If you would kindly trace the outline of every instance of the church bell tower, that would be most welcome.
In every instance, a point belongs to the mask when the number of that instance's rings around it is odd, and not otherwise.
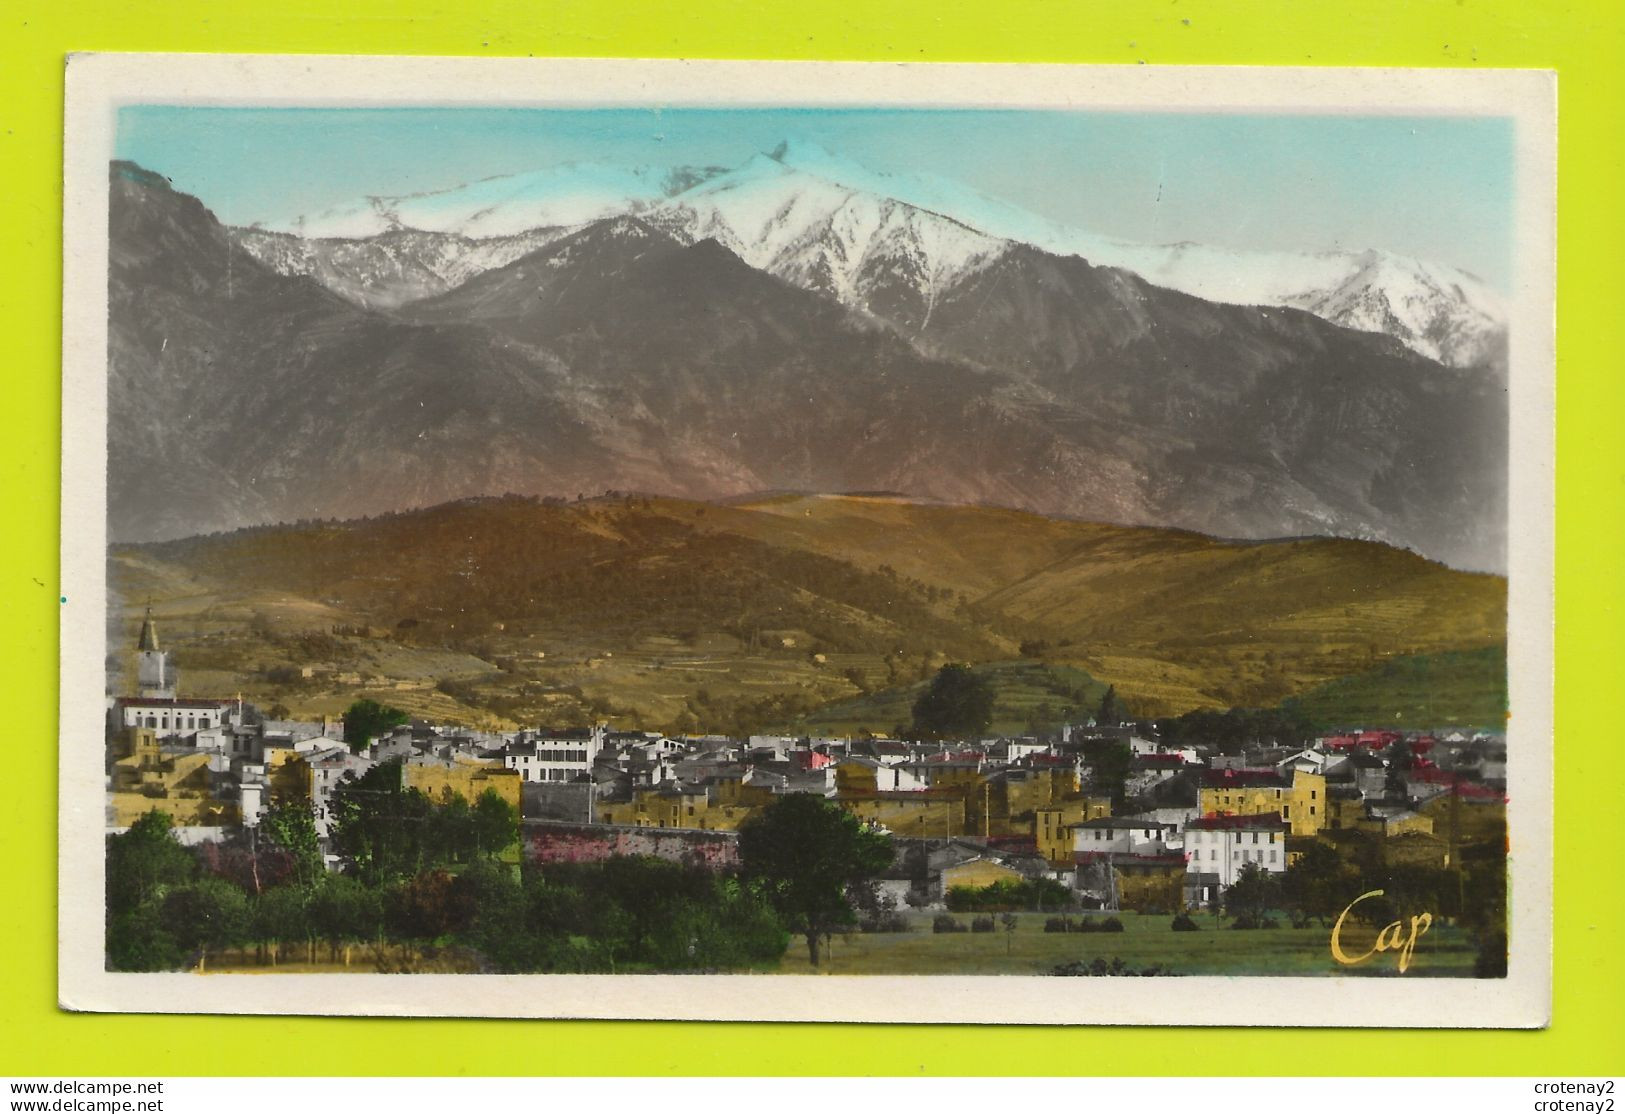
[[[148,608],[141,628],[138,646],[138,691],[141,698],[175,700],[177,692],[177,679],[167,651],[160,650],[155,626],[150,608]]]

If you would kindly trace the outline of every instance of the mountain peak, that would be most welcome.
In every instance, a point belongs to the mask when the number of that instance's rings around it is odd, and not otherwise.
[[[111,176],[115,179],[130,181],[140,185],[173,193],[173,186],[170,180],[162,175],[146,169],[133,161],[121,160],[113,160],[110,165]]]
[[[808,162],[819,163],[827,163],[839,161],[836,156],[820,145],[801,138],[784,138],[767,154],[770,158],[786,165],[798,167]]]

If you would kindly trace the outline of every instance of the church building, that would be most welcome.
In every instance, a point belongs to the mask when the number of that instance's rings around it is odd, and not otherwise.
[[[123,728],[145,728],[155,731],[160,739],[191,740],[198,732],[219,728],[240,720],[240,711],[233,700],[185,700],[178,697],[178,676],[168,652],[160,648],[156,626],[149,609],[142,624],[137,647],[137,675],[138,697],[122,697],[117,701],[119,726]]]

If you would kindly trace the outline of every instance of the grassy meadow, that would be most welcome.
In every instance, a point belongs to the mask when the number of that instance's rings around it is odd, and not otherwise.
[[[858,933],[834,938],[831,957],[816,971],[809,966],[804,945],[794,941],[777,968],[780,974],[899,975],[1044,975],[1062,963],[1120,959],[1137,970],[1157,963],[1179,975],[1345,976],[1368,977],[1472,977],[1476,951],[1471,937],[1456,926],[1438,924],[1420,938],[1408,971],[1400,976],[1392,953],[1380,954],[1355,967],[1340,966],[1329,953],[1329,929],[1318,924],[1298,930],[1285,921],[1274,930],[1235,930],[1209,914],[1195,914],[1198,932],[1174,933],[1168,917],[1122,913],[1123,933],[1045,933],[1044,922],[1052,914],[1018,913],[1016,931],[1008,934],[996,917],[993,933],[933,933],[930,914],[910,913],[912,931],[904,933]],[[1357,954],[1370,948],[1375,932],[1368,926],[1350,925],[1342,936],[1346,953]],[[968,925],[969,913],[958,917]]]

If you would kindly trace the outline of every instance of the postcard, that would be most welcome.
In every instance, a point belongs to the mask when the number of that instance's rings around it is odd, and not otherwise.
[[[60,880],[62,1007],[87,1011],[1011,1023],[1468,1027],[1545,1025],[1551,956],[1551,529],[1555,79],[1542,72],[89,55],[69,59],[66,145]]]

